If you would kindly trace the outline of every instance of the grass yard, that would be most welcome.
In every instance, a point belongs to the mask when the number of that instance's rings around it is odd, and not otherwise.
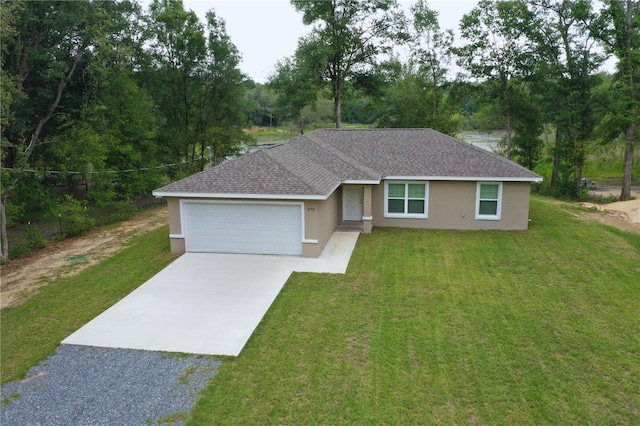
[[[164,226],[135,238],[127,248],[97,265],[88,268],[73,277],[56,279],[41,289],[40,293],[33,297],[22,305],[0,311],[1,331],[1,369],[2,383],[23,378],[30,367],[36,365],[55,352],[61,341],[75,331],[146,281],[176,258],[169,253],[168,226]]]
[[[188,425],[248,424],[640,424],[640,250],[635,239],[597,224],[580,222],[553,201],[534,196],[531,205],[531,226],[529,232],[469,232],[426,230],[376,229],[372,235],[361,235],[346,276],[294,273],[239,357],[225,360],[196,406]]]
[[[372,235],[361,235],[347,275],[294,273],[239,357],[225,359],[191,414],[190,425],[230,424],[591,424],[640,424],[640,240],[634,235],[574,218],[575,208],[544,198],[532,197],[530,230],[525,232],[470,232],[426,230],[376,229]],[[22,306],[1,311],[2,383],[22,378],[28,369],[54,352],[60,341],[155,274],[171,261],[166,226],[143,235],[113,257],[73,277],[55,280]]]

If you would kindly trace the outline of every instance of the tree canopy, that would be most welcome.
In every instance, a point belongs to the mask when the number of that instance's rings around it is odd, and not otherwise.
[[[293,7],[304,16],[302,17],[304,25],[313,25],[310,34],[300,40],[296,54],[295,65],[310,83],[317,82],[327,84],[335,104],[335,120],[336,128],[340,128],[342,123],[342,101],[348,85],[352,88],[367,88],[366,83],[374,68],[383,59],[383,55],[390,53],[395,45],[407,40],[404,16],[396,0],[291,0]]]
[[[82,183],[88,188],[87,197],[98,204],[147,193],[159,185],[167,174],[172,176],[203,169],[206,148],[211,147],[216,158],[220,159],[237,152],[243,139],[245,77],[239,70],[240,54],[227,35],[224,22],[211,11],[203,25],[194,12],[185,10],[181,0],[154,0],[146,12],[134,1],[45,1],[20,1],[2,2],[2,50],[2,147],[2,258],[7,259],[6,223],[21,212],[50,209],[54,204],[36,203],[34,197],[23,195],[40,193],[42,199],[59,184],[71,189]]]

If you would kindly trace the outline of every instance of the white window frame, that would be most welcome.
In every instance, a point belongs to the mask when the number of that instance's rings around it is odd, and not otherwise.
[[[503,182],[477,182],[476,196],[475,219],[478,220],[500,220],[501,218],[502,197],[503,189]],[[480,200],[481,185],[497,185],[498,187],[497,206],[495,215],[480,214],[480,201],[495,201],[493,200]]]
[[[417,218],[421,219],[428,218],[429,194],[429,181],[390,181],[386,180],[384,187],[384,217],[391,218]],[[404,211],[408,212],[408,184],[415,184],[424,185],[425,189],[424,208],[424,214],[415,213],[390,213],[388,210],[388,203],[389,199],[388,194],[388,184],[405,184]]]

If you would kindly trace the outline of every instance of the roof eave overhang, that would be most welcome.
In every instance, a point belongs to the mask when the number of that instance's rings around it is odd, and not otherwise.
[[[263,194],[241,193],[205,193],[183,192],[152,191],[153,196],[157,198],[171,197],[176,198],[191,198],[200,199],[205,198],[228,199],[255,199],[274,200],[278,199],[297,200],[326,200],[336,190],[338,185],[325,194],[309,194],[303,195],[281,194]],[[339,184],[365,184],[374,185],[379,184],[383,180],[406,180],[429,181],[474,181],[519,182],[543,182],[543,177],[471,177],[429,176],[387,176],[379,180],[345,180]]]
[[[167,197],[180,198],[196,198],[200,199],[204,198],[229,199],[258,199],[273,200],[277,199],[298,200],[326,200],[330,194],[328,195],[318,195],[314,194],[304,195],[278,194],[256,194],[216,193],[201,193],[179,192],[169,192],[153,191],[152,193],[154,197],[159,198]]]
[[[542,182],[544,178],[540,177],[472,177],[454,176],[456,177],[448,176],[385,176],[383,180],[403,180],[446,181],[477,181],[516,182]]]
[[[376,180],[346,180],[341,183],[344,184],[349,184],[368,185],[376,185],[381,183],[380,179]]]

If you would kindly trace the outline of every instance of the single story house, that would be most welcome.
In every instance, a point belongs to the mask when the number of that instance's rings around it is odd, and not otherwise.
[[[542,181],[540,176],[505,158],[430,129],[390,129],[348,130],[326,129],[299,136],[288,142],[255,151],[179,181],[171,183],[152,192],[157,197],[164,197],[168,200],[171,252],[216,252],[297,255],[305,257],[318,257],[334,231],[342,224],[352,224],[369,234],[373,227],[398,227],[477,230],[481,229],[524,230],[528,228],[529,202],[531,183]]]

